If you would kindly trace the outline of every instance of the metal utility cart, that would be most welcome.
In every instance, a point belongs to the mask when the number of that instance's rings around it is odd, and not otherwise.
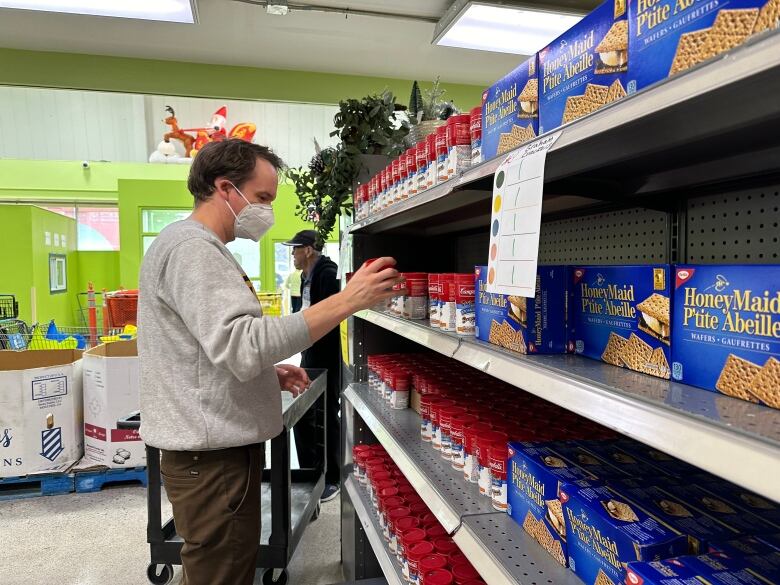
[[[307,370],[312,381],[311,388],[293,400],[288,393],[283,395],[283,431],[271,441],[270,468],[263,471],[262,498],[262,528],[257,560],[258,568],[263,568],[262,582],[266,585],[285,585],[289,579],[286,568],[308,524],[319,516],[320,508],[319,501],[325,486],[325,444],[326,370]],[[162,521],[161,502],[160,451],[147,445],[148,485],[148,514],[147,537],[150,547],[150,563],[147,569],[148,581],[154,585],[167,585],[173,579],[173,565],[180,565],[183,541],[176,532],[173,518]],[[315,409],[317,422],[322,440],[320,444],[322,467],[290,470],[290,431],[310,409]],[[119,422],[120,428],[139,428],[141,419],[135,414]]]

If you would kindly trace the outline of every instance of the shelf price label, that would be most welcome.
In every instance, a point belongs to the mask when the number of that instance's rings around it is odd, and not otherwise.
[[[534,297],[535,289],[544,182],[544,172],[547,153],[561,134],[560,131],[541,138],[510,154],[497,169],[494,178],[488,263],[487,291],[491,293]]]

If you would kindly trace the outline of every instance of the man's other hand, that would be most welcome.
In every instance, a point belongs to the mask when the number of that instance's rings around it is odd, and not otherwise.
[[[311,382],[305,370],[300,367],[286,364],[282,366],[276,366],[276,370],[281,389],[290,392],[296,397],[306,390],[309,386]]]

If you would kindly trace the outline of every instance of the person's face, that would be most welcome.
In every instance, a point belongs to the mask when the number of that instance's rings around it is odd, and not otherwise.
[[[253,203],[273,204],[277,196],[278,178],[276,170],[269,162],[259,158],[252,175],[241,185],[234,185],[225,177],[218,178],[215,182],[217,193],[226,201],[232,210],[237,216],[246,205]],[[225,219],[231,232],[235,219],[228,209],[224,209]],[[239,194],[238,189],[243,193],[244,197]]]
[[[312,249],[311,246],[294,246],[292,251],[293,257],[293,262],[294,266],[297,270],[301,270],[305,268],[308,260],[312,253]]]

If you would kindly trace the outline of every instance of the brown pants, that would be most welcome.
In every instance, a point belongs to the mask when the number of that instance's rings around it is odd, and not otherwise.
[[[182,585],[251,585],[254,579],[260,532],[260,506],[262,470],[264,465],[264,445],[256,444],[247,446],[212,451],[190,452],[162,451],[161,472],[168,498],[172,505],[176,532],[185,541],[181,553],[183,572]]]

